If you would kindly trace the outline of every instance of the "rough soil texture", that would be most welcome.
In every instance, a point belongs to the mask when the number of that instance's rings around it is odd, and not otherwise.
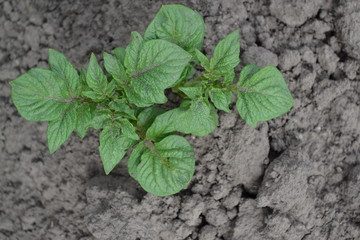
[[[9,81],[33,67],[47,67],[47,47],[61,50],[79,67],[86,64],[91,52],[97,53],[128,44],[131,30],[142,32],[161,5],[171,1],[109,0],[67,1],[43,0],[0,0],[0,239],[128,240],[157,239],[172,240],[189,239],[212,240],[272,239],[297,240],[360,240],[360,4],[358,0],[322,1],[266,0],[181,1],[203,14],[207,27],[205,50],[210,55],[215,44],[231,31],[240,28],[242,37],[242,63],[274,64],[283,72],[296,101],[294,108],[284,116],[260,125],[255,129],[244,124],[235,111],[231,114],[220,113],[220,127],[212,134],[203,138],[188,137],[195,149],[197,160],[196,174],[188,187],[177,195],[166,197],[155,197],[142,191],[126,172],[126,160],[109,176],[104,176],[98,152],[98,132],[92,132],[82,141],[75,135],[54,155],[49,154],[46,144],[46,123],[27,122],[19,116],[11,101]]]

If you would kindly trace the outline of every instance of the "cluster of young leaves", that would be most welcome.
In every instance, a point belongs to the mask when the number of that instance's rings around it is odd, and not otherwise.
[[[184,137],[173,134],[177,132],[199,136],[205,136],[214,131],[218,124],[217,110],[231,112],[229,106],[236,94],[236,108],[245,122],[254,127],[260,122],[275,118],[287,112],[295,103],[280,72],[273,65],[261,69],[255,65],[249,65],[244,67],[237,82],[233,83],[235,76],[234,68],[239,65],[240,45],[239,32],[235,30],[218,43],[214,50],[212,57],[208,58],[201,51],[205,30],[204,21],[198,13],[182,5],[165,5],[159,11],[143,36],[136,32],[132,33],[132,40],[126,48],[116,48],[112,52],[102,54],[106,74],[92,53],[87,69],[83,67],[79,73],[62,53],[49,49],[49,70],[37,68],[31,70],[11,82],[13,101],[19,112],[26,119],[32,121],[48,121],[48,145],[51,153],[56,151],[70,136],[74,130],[82,139],[90,128],[101,130],[99,151],[106,175],[110,173],[125,155],[128,149],[133,148],[127,164],[130,175],[147,191],[158,196],[170,195],[178,192],[188,184],[194,174],[195,160],[192,147]],[[167,103],[167,98],[163,92],[168,88],[182,96],[183,101],[178,108],[167,111],[152,105]],[[200,76],[195,74],[195,65],[200,65],[204,70]]]

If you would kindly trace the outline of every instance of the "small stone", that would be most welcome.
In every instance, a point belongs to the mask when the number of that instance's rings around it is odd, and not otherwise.
[[[353,60],[348,60],[350,61],[346,61],[344,66],[344,70],[347,77],[352,80],[356,78],[357,74],[357,72],[359,69],[359,64],[358,62]]]
[[[303,51],[302,55],[302,59],[306,62],[311,63],[313,64],[316,63],[316,59],[317,61],[315,54],[308,48],[307,48]]]
[[[220,226],[228,222],[228,220],[229,220],[225,210],[221,208],[217,208],[219,209],[211,209],[206,213],[205,218],[206,216],[206,221],[214,226]]]
[[[322,68],[328,72],[328,74],[330,74],[334,73],[337,67],[337,64],[339,60],[339,58],[331,48],[327,45],[325,45],[325,46],[321,48],[319,53],[318,56],[319,62]]]
[[[24,37],[25,40],[33,50],[37,50],[39,47],[40,40],[40,36],[39,29],[37,27],[29,26],[28,28],[27,26]]]
[[[346,14],[343,18],[340,19],[337,25],[339,30],[341,33],[341,37],[346,46],[346,50],[349,55],[358,59],[360,59],[360,10],[359,12],[355,12],[350,14]]]
[[[5,68],[7,69],[1,69],[0,72],[0,80],[12,80],[16,78],[19,74],[18,70],[14,69],[9,69]]]
[[[254,47],[250,47],[244,52],[243,57],[243,59],[244,63],[249,64],[255,64],[262,68],[269,65],[276,66],[278,65],[278,59],[277,55],[270,51],[262,47],[256,47],[252,46]]]
[[[200,231],[200,233],[199,240],[215,240],[216,235],[217,233],[216,228],[210,225],[205,225]]]
[[[51,24],[47,23],[45,23],[44,25],[43,23],[43,28],[46,34],[51,35],[53,35],[55,31],[54,30],[53,26]]]
[[[3,5],[3,9],[6,14],[11,15],[12,11],[12,8],[9,2],[7,1],[5,1]]]
[[[317,76],[316,72],[313,72],[305,70],[301,74],[298,81],[300,82],[301,86],[301,90],[305,92],[310,92],[315,82],[316,76]]]
[[[316,15],[319,10],[323,4],[324,0],[309,0],[305,1],[291,0],[272,0],[270,6],[270,11],[272,15],[273,15],[281,21],[288,25],[293,27],[298,26],[303,24],[310,18]]]
[[[289,70],[293,67],[297,65],[301,60],[301,56],[299,52],[300,51],[292,50],[287,50],[286,52],[280,55],[279,60],[279,64],[284,71]]]
[[[29,19],[30,22],[36,25],[41,25],[43,23],[43,19],[42,15],[38,13],[35,13],[31,15]]]

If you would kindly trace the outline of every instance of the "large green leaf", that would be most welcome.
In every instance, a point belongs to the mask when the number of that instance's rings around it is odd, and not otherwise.
[[[157,143],[147,142],[144,143],[145,151],[138,147],[134,152],[130,158],[129,172],[140,184],[146,191],[158,196],[165,196],[177,193],[189,183],[195,171],[195,160],[192,148],[185,138],[176,135],[172,135],[165,138],[161,141]]]
[[[233,97],[233,93],[227,88],[213,88],[209,93],[210,98],[213,103],[217,109],[222,110],[229,113],[232,111],[229,109],[229,105],[232,101]]]
[[[146,31],[144,36],[145,40],[156,39],[163,39],[178,45],[183,48],[187,51],[191,51],[194,49],[201,49],[205,32],[205,25],[203,20],[200,14],[187,7],[180,5],[163,5],[153,20],[148,27]]]
[[[80,90],[79,86],[80,82],[79,80],[79,76],[76,69],[74,67],[65,56],[61,53],[53,49],[49,49],[49,64],[51,71],[55,73],[57,76],[63,80],[67,88],[70,95],[74,97],[79,95],[79,90]]]
[[[67,90],[63,80],[59,79],[54,73],[49,70],[43,69],[35,68],[22,75],[10,83],[12,87],[12,99],[21,116],[30,121],[49,121],[57,118],[73,100]]]
[[[294,104],[294,101],[283,77],[279,70],[273,66],[268,66],[260,70],[253,65],[250,65],[245,67],[240,75],[240,80],[237,85],[237,98],[236,106],[241,117],[251,126],[256,127],[258,122],[265,121],[275,118],[284,114],[289,111]]]
[[[76,112],[77,106],[76,104],[72,104],[66,109],[65,109],[63,113],[56,119],[49,122],[48,127],[47,133],[48,139],[48,146],[50,153],[54,152],[69,138],[71,134],[75,129],[77,122],[77,114]]]
[[[207,99],[196,99],[198,100],[186,101],[178,108],[168,111],[161,115],[156,118],[154,122],[148,130],[146,134],[147,138],[154,139],[158,136],[168,133],[176,131],[188,134],[191,134],[199,136],[205,136],[209,134],[215,130],[218,124],[218,117],[215,108],[211,105]]]
[[[107,88],[107,79],[103,72],[103,71],[98,62],[94,54],[91,54],[90,60],[86,75],[86,80],[89,87],[94,91],[98,93],[105,93]]]
[[[100,135],[100,144],[99,149],[104,169],[106,174],[109,174],[113,170],[115,166],[119,163],[126,153],[125,151],[129,148],[133,146],[135,142],[122,134],[119,127],[115,125],[107,125],[102,131]]]
[[[210,69],[220,73],[227,73],[232,70],[238,65],[240,61],[239,56],[240,58],[240,42],[239,31],[237,30],[228,35],[222,40],[219,42],[215,48],[213,56],[210,60]]]
[[[126,49],[125,64],[127,70],[127,74],[131,77],[130,84],[125,90],[126,93],[130,102],[140,107],[143,107],[151,105],[155,103],[165,103],[167,99],[164,93],[164,90],[174,85],[179,78],[184,68],[192,56],[176,45],[163,40],[151,40],[144,43],[138,34],[133,34],[135,37]]]

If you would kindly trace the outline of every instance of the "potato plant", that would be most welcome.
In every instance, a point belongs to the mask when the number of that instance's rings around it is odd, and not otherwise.
[[[82,139],[91,128],[101,131],[99,150],[105,173],[109,174],[125,155],[128,149],[132,149],[127,165],[129,173],[147,191],[160,197],[177,193],[189,183],[195,171],[195,160],[192,147],[185,138],[176,133],[191,134],[197,136],[206,136],[218,127],[218,111],[231,112],[229,106],[235,94],[237,111],[245,122],[254,127],[260,122],[269,120],[285,114],[293,106],[294,101],[282,75],[276,67],[270,66],[261,69],[255,65],[247,65],[240,71],[238,81],[234,81],[235,75],[234,68],[239,65],[240,46],[239,31],[232,32],[217,44],[211,56],[206,56],[201,52],[205,30],[205,24],[200,14],[182,5],[164,5],[159,11],[146,30],[143,36],[137,32],[132,32],[132,39],[128,46],[115,48],[112,52],[103,54],[104,71],[94,54],[91,54],[88,66],[77,71],[63,54],[53,49],[49,50],[49,69],[34,68],[11,82],[12,90],[12,100],[22,117],[30,121],[48,121],[47,137],[49,150],[52,154],[69,138],[74,130]],[[170,89],[184,99],[179,106],[167,111],[160,105],[168,102],[165,89]]]

